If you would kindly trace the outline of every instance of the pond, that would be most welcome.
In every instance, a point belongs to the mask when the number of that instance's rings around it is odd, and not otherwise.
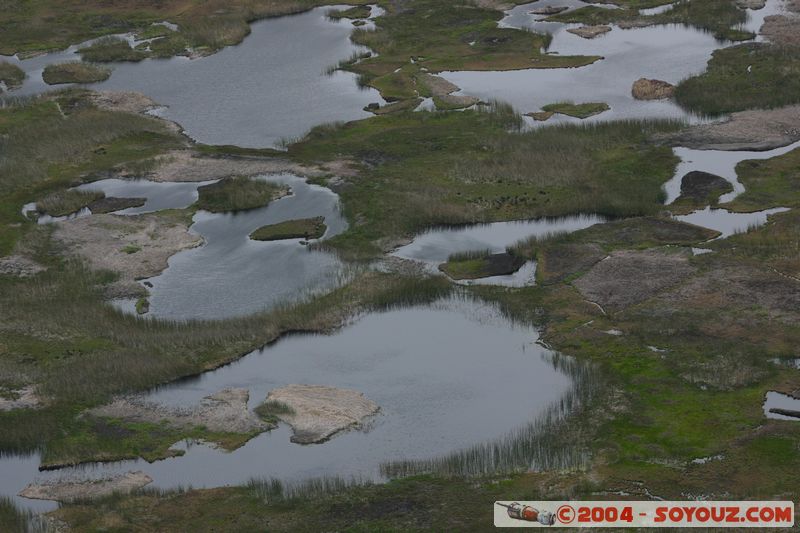
[[[376,90],[359,88],[354,74],[338,71],[330,75],[325,72],[327,68],[367,50],[351,43],[349,36],[354,27],[349,19],[334,21],[325,16],[333,7],[324,7],[296,15],[262,20],[251,25],[251,34],[239,45],[225,48],[211,56],[191,60],[185,57],[116,64],[112,75],[107,81],[87,86],[99,90],[140,91],[164,106],[159,115],[179,123],[190,137],[207,144],[233,144],[246,147],[267,147],[280,145],[282,140],[301,136],[312,127],[327,122],[353,120],[372,116],[362,108],[372,102],[383,102]],[[29,76],[24,86],[13,93],[20,95],[39,93],[54,88],[41,81],[41,72],[47,64],[76,60],[78,45],[64,51],[21,61],[14,58],[5,58],[21,66]]]
[[[535,328],[510,322],[496,306],[457,295],[425,306],[370,313],[332,335],[292,335],[215,371],[168,385],[147,394],[146,399],[167,405],[186,406],[226,387],[248,388],[251,409],[260,403],[271,389],[293,383],[327,385],[358,390],[382,408],[361,430],[345,432],[322,444],[300,445],[289,442],[290,430],[285,426],[261,435],[230,454],[204,445],[180,444],[186,455],[149,464],[142,460],[90,465],[38,473],[36,459],[10,456],[0,460],[0,493],[13,496],[32,480],[93,477],[140,469],[154,478],[153,486],[167,488],[180,486],[209,487],[246,483],[251,477],[275,477],[290,481],[330,475],[382,480],[381,465],[394,460],[424,460],[500,439],[557,406],[578,386],[563,358],[537,343],[539,336]]]
[[[214,213],[198,211],[190,230],[202,236],[205,242],[202,246],[180,252],[170,258],[168,268],[158,276],[142,281],[149,284],[150,317],[175,319],[217,319],[254,313],[288,301],[294,301],[345,282],[348,278],[348,267],[331,253],[310,249],[298,239],[265,242],[250,240],[249,235],[259,227],[293,219],[323,216],[328,229],[323,239],[339,234],[348,227],[340,212],[338,196],[329,189],[307,183],[303,178],[288,174],[277,174],[259,178],[289,186],[292,191],[290,195],[272,202],[267,207],[232,213]]]

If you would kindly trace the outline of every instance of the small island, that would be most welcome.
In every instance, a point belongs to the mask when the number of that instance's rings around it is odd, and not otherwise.
[[[320,216],[311,218],[290,220],[279,223],[264,226],[254,231],[250,236],[251,240],[270,241],[302,238],[306,240],[313,239],[319,239],[325,234],[327,227],[324,222],[324,217]]]

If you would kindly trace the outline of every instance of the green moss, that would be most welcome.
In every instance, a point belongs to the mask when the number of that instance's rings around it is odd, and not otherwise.
[[[257,434],[253,433],[241,434],[209,431],[203,427],[180,428],[172,426],[167,423],[139,422],[131,422],[109,418],[85,417],[85,419],[71,427],[69,433],[60,438],[50,441],[46,452],[42,458],[42,466],[51,467],[97,461],[115,461],[142,458],[150,462],[171,457],[183,455],[184,451],[171,449],[175,443],[188,439],[215,443],[228,450],[233,450],[241,446]]]
[[[576,118],[584,119],[605,112],[611,108],[605,103],[588,103],[576,104],[569,102],[561,102],[543,106],[542,109],[545,112],[549,112],[567,115]]]
[[[675,99],[682,106],[691,111],[706,115],[717,115],[754,108],[775,108],[800,102],[800,57],[789,49],[762,43],[751,43],[718,50],[714,54],[705,73],[682,81],[676,88]]]
[[[52,85],[74,83],[84,84],[104,81],[110,77],[112,69],[78,61],[70,62],[49,65],[45,67],[42,76],[45,83]]]
[[[308,240],[321,238],[327,229],[327,227],[324,223],[324,217],[316,217],[312,218],[291,220],[275,224],[264,226],[254,231],[250,236],[251,239],[262,241],[269,241],[300,238]]]
[[[226,212],[252,209],[267,206],[271,201],[287,194],[287,187],[262,180],[243,177],[223,179],[213,184],[203,186],[198,189],[199,198],[196,204],[198,208],[213,212]]]
[[[141,315],[149,312],[150,304],[148,298],[139,298],[136,302],[135,307],[137,314]]]

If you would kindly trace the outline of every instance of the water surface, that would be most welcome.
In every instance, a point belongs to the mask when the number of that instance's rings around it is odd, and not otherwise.
[[[296,15],[262,20],[251,25],[251,34],[239,45],[225,48],[211,56],[191,60],[185,57],[129,63],[113,64],[114,72],[109,80],[88,86],[94,89],[142,92],[166,107],[159,115],[179,123],[189,136],[203,143],[216,144],[233,144],[246,147],[266,147],[279,145],[282,140],[301,136],[313,126],[328,122],[353,120],[372,116],[362,108],[372,102],[383,102],[376,90],[358,88],[355,74],[338,71],[331,75],[326,74],[326,68],[367,49],[350,43],[349,36],[354,27],[349,19],[331,20],[324,15],[333,8],[324,7]],[[22,61],[9,57],[28,73],[29,79],[16,94],[31,94],[53,89],[41,80],[41,72],[47,64],[75,60],[77,45],[65,51]]]
[[[345,231],[347,224],[340,212],[338,196],[329,189],[306,183],[304,179],[287,173],[259,178],[290,186],[292,194],[262,208],[232,213],[197,212],[190,230],[204,237],[204,246],[180,252],[169,259],[169,266],[162,274],[145,281],[150,284],[150,315],[161,318],[180,319],[216,319],[249,314],[289,301],[295,301],[315,292],[335,287],[347,280],[347,267],[331,253],[310,249],[298,239],[266,242],[250,240],[249,235],[261,226],[293,219],[323,216],[328,229],[323,239]]]
[[[169,405],[187,406],[225,387],[243,387],[251,390],[250,408],[260,403],[271,389],[293,383],[321,384],[359,390],[382,408],[363,430],[346,432],[325,443],[305,446],[289,442],[290,430],[285,426],[257,437],[232,454],[202,445],[180,445],[187,455],[150,464],[142,460],[90,465],[37,474],[35,460],[24,461],[12,456],[0,460],[0,494],[15,494],[34,478],[94,477],[127,470],[142,470],[154,478],[153,486],[167,488],[183,485],[210,487],[244,483],[252,477],[275,477],[290,481],[330,475],[381,480],[380,465],[387,461],[434,458],[462,448],[493,441],[526,424],[559,402],[574,386],[563,365],[555,365],[552,352],[537,343],[538,333],[533,327],[511,323],[491,304],[453,297],[428,306],[368,314],[333,335],[293,335],[215,371],[165,386],[148,394],[148,399]]]

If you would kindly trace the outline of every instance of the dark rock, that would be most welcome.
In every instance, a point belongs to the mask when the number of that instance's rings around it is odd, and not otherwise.
[[[128,198],[104,197],[91,203],[88,207],[93,214],[100,214],[113,212],[134,207],[140,207],[144,205],[146,201],[146,198]]]
[[[733,187],[728,181],[717,175],[700,171],[693,171],[688,173],[682,178],[681,185],[681,194],[679,199],[688,199],[700,202],[704,202],[710,199],[715,200],[722,194],[732,191]]]

